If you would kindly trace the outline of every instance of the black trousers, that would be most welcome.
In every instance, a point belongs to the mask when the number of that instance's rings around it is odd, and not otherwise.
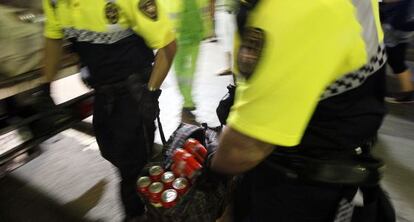
[[[414,31],[414,22],[405,22],[408,11],[410,7],[410,0],[403,0],[402,1],[389,3],[380,3],[380,15],[382,23],[391,25],[394,29],[404,31]],[[409,69],[405,62],[405,58],[407,50],[410,44],[406,43],[401,43],[393,47],[387,46],[388,62],[394,73],[395,74],[399,74]]]
[[[333,222],[340,201],[344,198],[352,199],[358,189],[354,187],[335,186],[306,183],[300,180],[288,178],[262,163],[257,167],[244,175],[235,193],[234,209],[235,211],[235,221],[252,222]]]
[[[392,69],[394,74],[399,74],[409,69],[405,62],[406,53],[409,46],[409,44],[407,43],[401,43],[393,47],[386,47],[386,49],[388,56],[388,63]]]
[[[129,92],[103,93],[98,92],[95,99],[93,122],[96,137],[102,156],[114,165],[118,170],[121,178],[120,187],[120,194],[125,213],[127,218],[141,215],[144,211],[144,205],[136,192],[136,182],[141,170],[147,162],[148,152],[153,145],[155,126],[154,124],[149,125],[148,123],[145,125],[139,113],[138,106],[138,102],[133,98]]]

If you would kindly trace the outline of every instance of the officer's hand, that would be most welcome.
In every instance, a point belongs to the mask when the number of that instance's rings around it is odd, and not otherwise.
[[[214,184],[220,182],[222,182],[228,179],[228,175],[225,175],[215,171],[211,168],[212,159],[216,153],[219,144],[217,140],[212,142],[205,145],[208,151],[207,156],[203,164],[203,175],[205,180],[211,182],[210,184]]]
[[[147,86],[148,85],[143,85],[141,101],[140,102],[140,112],[143,117],[144,121],[149,123],[153,123],[156,118],[159,114],[159,112],[160,112],[158,99],[161,94],[161,90],[159,89],[154,91],[150,91]]]
[[[228,88],[228,92],[225,96],[220,102],[216,110],[217,115],[219,120],[222,125],[226,125],[226,121],[229,115],[230,110],[234,103],[235,94],[236,86],[232,85],[230,85],[226,88]]]
[[[45,94],[44,95],[50,96],[51,90],[51,83],[43,83],[40,87],[41,91]]]
[[[213,153],[209,153],[203,165],[202,174],[201,176],[197,178],[198,188],[198,189],[207,191],[216,189],[216,187],[220,184],[224,184],[228,183],[228,182],[231,177],[231,176],[219,173],[210,168],[211,162],[212,159],[215,153],[216,152],[211,152]]]
[[[56,106],[51,96],[51,90],[50,83],[43,83],[43,84],[39,86],[38,90],[33,93],[32,96],[32,101],[33,105],[37,110],[42,111],[50,111],[50,108],[54,108]]]

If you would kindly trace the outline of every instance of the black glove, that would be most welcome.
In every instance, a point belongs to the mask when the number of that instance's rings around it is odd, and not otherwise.
[[[51,96],[51,92],[50,83],[45,83],[41,85],[40,85],[37,90],[33,93],[32,94],[32,106],[38,111],[50,111],[51,108],[55,108],[56,105],[53,100]]]
[[[230,110],[234,103],[235,94],[236,86],[232,85],[227,86],[228,92],[219,103],[219,104],[216,110],[217,115],[219,120],[222,125],[225,125],[230,112]]]
[[[211,168],[211,163],[212,159],[215,154],[215,152],[211,152],[213,153],[209,153],[204,163],[202,171],[202,175],[198,178],[197,177],[198,189],[207,191],[216,189],[216,187],[220,184],[222,184],[227,185],[232,176],[224,174],[217,172],[212,169]]]
[[[159,102],[158,100],[161,94],[161,90],[159,89],[152,91],[149,90],[146,84],[142,86],[142,96],[140,101],[140,105],[139,109],[144,121],[145,122],[149,123],[153,123],[159,114],[160,111],[159,106]]]
[[[211,168],[212,160],[214,156],[215,155],[219,144],[218,145],[218,140],[211,142],[207,144],[207,147],[208,153],[203,164],[203,171],[202,173],[203,175],[201,180],[203,181],[204,187],[208,189],[215,186],[219,183],[223,183],[227,181],[230,177],[227,175],[217,172],[212,169]]]
[[[128,90],[139,105],[139,112],[142,116],[145,123],[152,124],[160,112],[158,99],[162,91],[159,89],[152,91],[149,90],[147,84],[142,84],[142,81],[140,75],[134,74],[128,77],[127,82],[127,86]]]
[[[35,92],[31,93],[30,101],[25,107],[25,111],[34,114],[40,114],[43,116],[39,119],[37,119],[30,123],[29,126],[33,134],[38,137],[43,136],[47,134],[52,132],[51,130],[55,129],[58,125],[72,117],[72,111],[68,109],[56,105],[51,96],[50,83],[45,83],[37,88]]]
[[[47,95],[50,96],[51,91],[51,87],[50,85],[52,84],[48,83],[45,83],[40,86],[42,92]]]

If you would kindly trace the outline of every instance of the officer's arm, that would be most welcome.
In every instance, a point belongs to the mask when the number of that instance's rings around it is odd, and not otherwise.
[[[151,89],[156,89],[160,88],[161,85],[167,75],[170,68],[176,52],[177,47],[176,46],[176,42],[175,40],[170,43],[164,47],[158,50],[155,60],[154,67],[148,84],[148,88]]]
[[[253,168],[263,161],[267,156],[271,154],[274,149],[274,145],[268,144],[245,135],[235,130],[228,126],[224,131],[221,137],[218,149],[212,160],[211,168],[216,171],[219,172],[233,175],[242,173],[247,171]]]
[[[62,53],[62,40],[60,39],[54,39],[46,38],[45,43],[44,59],[43,60],[44,66],[43,73],[46,79],[46,82],[52,82],[54,78],[58,71],[59,66]]]

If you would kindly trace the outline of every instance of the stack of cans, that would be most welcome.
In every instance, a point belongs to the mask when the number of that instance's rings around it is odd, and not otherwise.
[[[140,177],[137,182],[137,191],[154,206],[158,208],[170,208],[175,206],[180,198],[187,193],[191,185],[190,181],[193,181],[199,175],[207,155],[207,149],[198,141],[194,139],[188,139],[182,149],[176,149],[173,158],[173,163],[170,170],[164,168],[160,166],[152,166],[148,172],[148,176]]]
[[[198,141],[194,139],[190,138],[185,143],[182,149],[180,148],[175,150],[173,158],[173,164],[171,168],[173,172],[177,175],[188,178],[188,179],[193,180],[198,176],[207,156],[207,149]]]
[[[190,184],[188,180],[183,177],[176,177],[173,172],[169,171],[165,171],[161,166],[152,166],[149,170],[149,176],[144,176],[139,178],[137,182],[137,189],[140,194],[150,202],[153,206],[157,207],[170,208],[176,205],[178,199],[188,191]]]

